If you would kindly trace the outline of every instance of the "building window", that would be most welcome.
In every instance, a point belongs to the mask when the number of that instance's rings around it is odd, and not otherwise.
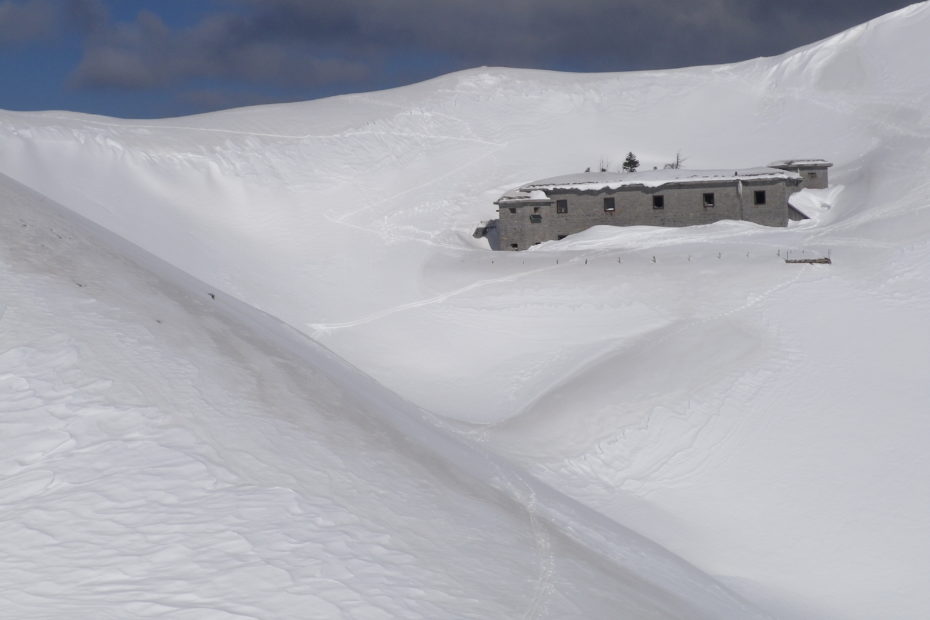
[[[763,190],[755,190],[754,193],[754,205],[766,205],[766,192]]]
[[[817,173],[815,172],[808,172],[807,174],[808,178],[812,179],[816,179],[817,177]]]
[[[712,192],[708,193],[703,193],[703,207],[715,207],[715,194]]]
[[[534,213],[539,213],[540,209],[540,207],[536,206],[532,208]]]
[[[556,212],[559,214],[566,214],[568,211],[568,207],[567,200],[556,200]]]
[[[537,214],[531,214],[530,217],[530,222],[534,224],[538,224],[542,222],[542,216]]]
[[[511,214],[516,214],[516,208],[512,207],[511,208],[510,206],[509,211]]]
[[[653,209],[664,209],[664,195],[652,195],[652,203]]]
[[[510,246],[512,249],[516,250],[518,249],[518,245],[517,243],[514,243],[510,244]]]
[[[612,197],[607,197],[603,199],[603,207],[605,212],[615,212],[615,199]]]
[[[557,236],[557,240],[561,240],[565,238],[566,238],[567,235],[561,234]]]

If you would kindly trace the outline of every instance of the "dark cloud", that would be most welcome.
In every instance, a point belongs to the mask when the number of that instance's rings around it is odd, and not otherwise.
[[[64,14],[67,24],[72,28],[83,34],[89,34],[101,29],[106,28],[110,20],[108,11],[102,0],[68,0],[64,6]]]
[[[402,49],[445,54],[466,63],[541,66],[567,62],[599,68],[683,65],[696,61],[720,62],[785,51],[886,12],[908,5],[908,0],[824,0],[815,3],[797,0],[611,0],[343,0],[334,3],[315,0],[248,0],[252,10],[239,33],[246,38],[270,36],[340,42],[358,53],[370,51],[384,56]]]
[[[89,36],[84,56],[72,76],[72,83],[79,87],[107,87],[131,89],[161,87],[198,78],[222,78],[261,84],[312,87],[324,84],[359,81],[369,76],[366,63],[329,54],[297,36],[282,35],[291,28],[283,24],[276,30],[270,27],[261,28],[259,22],[235,14],[210,16],[191,28],[172,31],[155,12],[142,11],[133,23],[118,24],[94,32]]]
[[[440,59],[428,64],[430,70],[447,71],[480,64],[598,71],[666,67],[725,62],[782,52],[908,4],[907,0],[783,0],[776,3],[766,0],[401,0],[228,0],[198,23],[186,28],[170,28],[155,12],[142,12],[131,23],[110,23],[99,0],[82,0],[70,9],[82,17],[87,36],[85,52],[71,79],[74,85],[85,88],[106,87],[128,89],[158,88],[205,78],[305,88],[336,84],[361,84],[389,68],[395,75],[421,78],[422,64],[409,59]],[[15,10],[41,12],[43,0],[29,0],[12,6]]]
[[[106,9],[101,0],[0,0],[0,46],[49,41],[63,34],[71,32],[86,34],[108,22]]]
[[[56,7],[50,2],[46,0],[28,0],[17,2],[7,0],[0,3],[0,46],[19,44],[52,37],[58,28],[60,15]]]

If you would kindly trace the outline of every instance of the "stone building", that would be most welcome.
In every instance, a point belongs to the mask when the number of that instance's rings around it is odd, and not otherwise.
[[[802,177],[802,184],[798,186],[796,191],[804,188],[815,189],[824,189],[828,187],[828,170],[833,164],[822,159],[792,159],[777,161],[769,164],[769,167],[797,173]]]
[[[808,177],[818,185],[826,182],[826,169],[830,164],[821,160],[796,160],[804,164],[790,163],[791,169],[770,167],[735,170],[699,170],[669,169],[629,173],[589,172],[545,179],[526,184],[508,192],[496,201],[499,217],[476,230],[475,237],[487,236],[493,249],[524,250],[543,241],[557,240],[597,225],[630,226],[634,225],[679,226],[706,224],[725,219],[745,220],[768,226],[786,226],[790,219],[807,219],[802,213],[789,205],[788,197],[800,188],[805,180],[794,168],[808,172],[808,162],[819,162],[809,170],[824,173],[816,179]]]

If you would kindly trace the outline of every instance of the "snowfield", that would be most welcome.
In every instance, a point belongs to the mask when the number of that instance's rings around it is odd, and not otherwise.
[[[618,612],[642,618],[763,616],[700,571],[630,531],[587,510],[483,450],[468,447],[424,419],[424,414],[275,319],[216,293],[202,294],[205,285],[98,229],[8,178],[1,179],[4,280],[0,372],[3,397],[2,574],[5,585],[0,602],[4,617],[189,618],[604,617]]]
[[[777,58],[672,71],[581,75],[484,67],[389,91],[151,121],[133,121],[60,112],[0,113],[0,541],[0,616],[20,618],[731,618],[918,619],[930,616],[930,451],[930,182],[930,4],[924,2]],[[470,234],[504,192],[537,179],[577,173],[607,157],[616,168],[631,149],[648,170],[684,153],[687,168],[735,169],[798,156],[834,161],[829,190],[805,190],[791,201],[812,218],[780,230],[734,221],[684,229],[599,227],[522,253],[494,253]],[[785,264],[784,258],[828,256],[832,266]]]

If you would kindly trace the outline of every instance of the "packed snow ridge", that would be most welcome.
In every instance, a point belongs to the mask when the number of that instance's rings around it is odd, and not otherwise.
[[[390,91],[144,122],[57,112],[0,114],[0,424],[2,538],[0,616],[146,618],[924,618],[930,616],[929,571],[930,377],[930,184],[930,38],[930,5],[923,2],[780,57],[685,70],[589,75],[479,68]],[[475,222],[494,217],[493,201],[510,188],[622,157],[632,149],[647,169],[685,153],[688,167],[733,172],[739,165],[814,153],[833,161],[830,190],[805,190],[791,199],[813,217],[780,230],[733,221],[682,229],[599,227],[525,253],[494,253],[470,235]],[[826,256],[832,266],[787,264],[785,258]]]

